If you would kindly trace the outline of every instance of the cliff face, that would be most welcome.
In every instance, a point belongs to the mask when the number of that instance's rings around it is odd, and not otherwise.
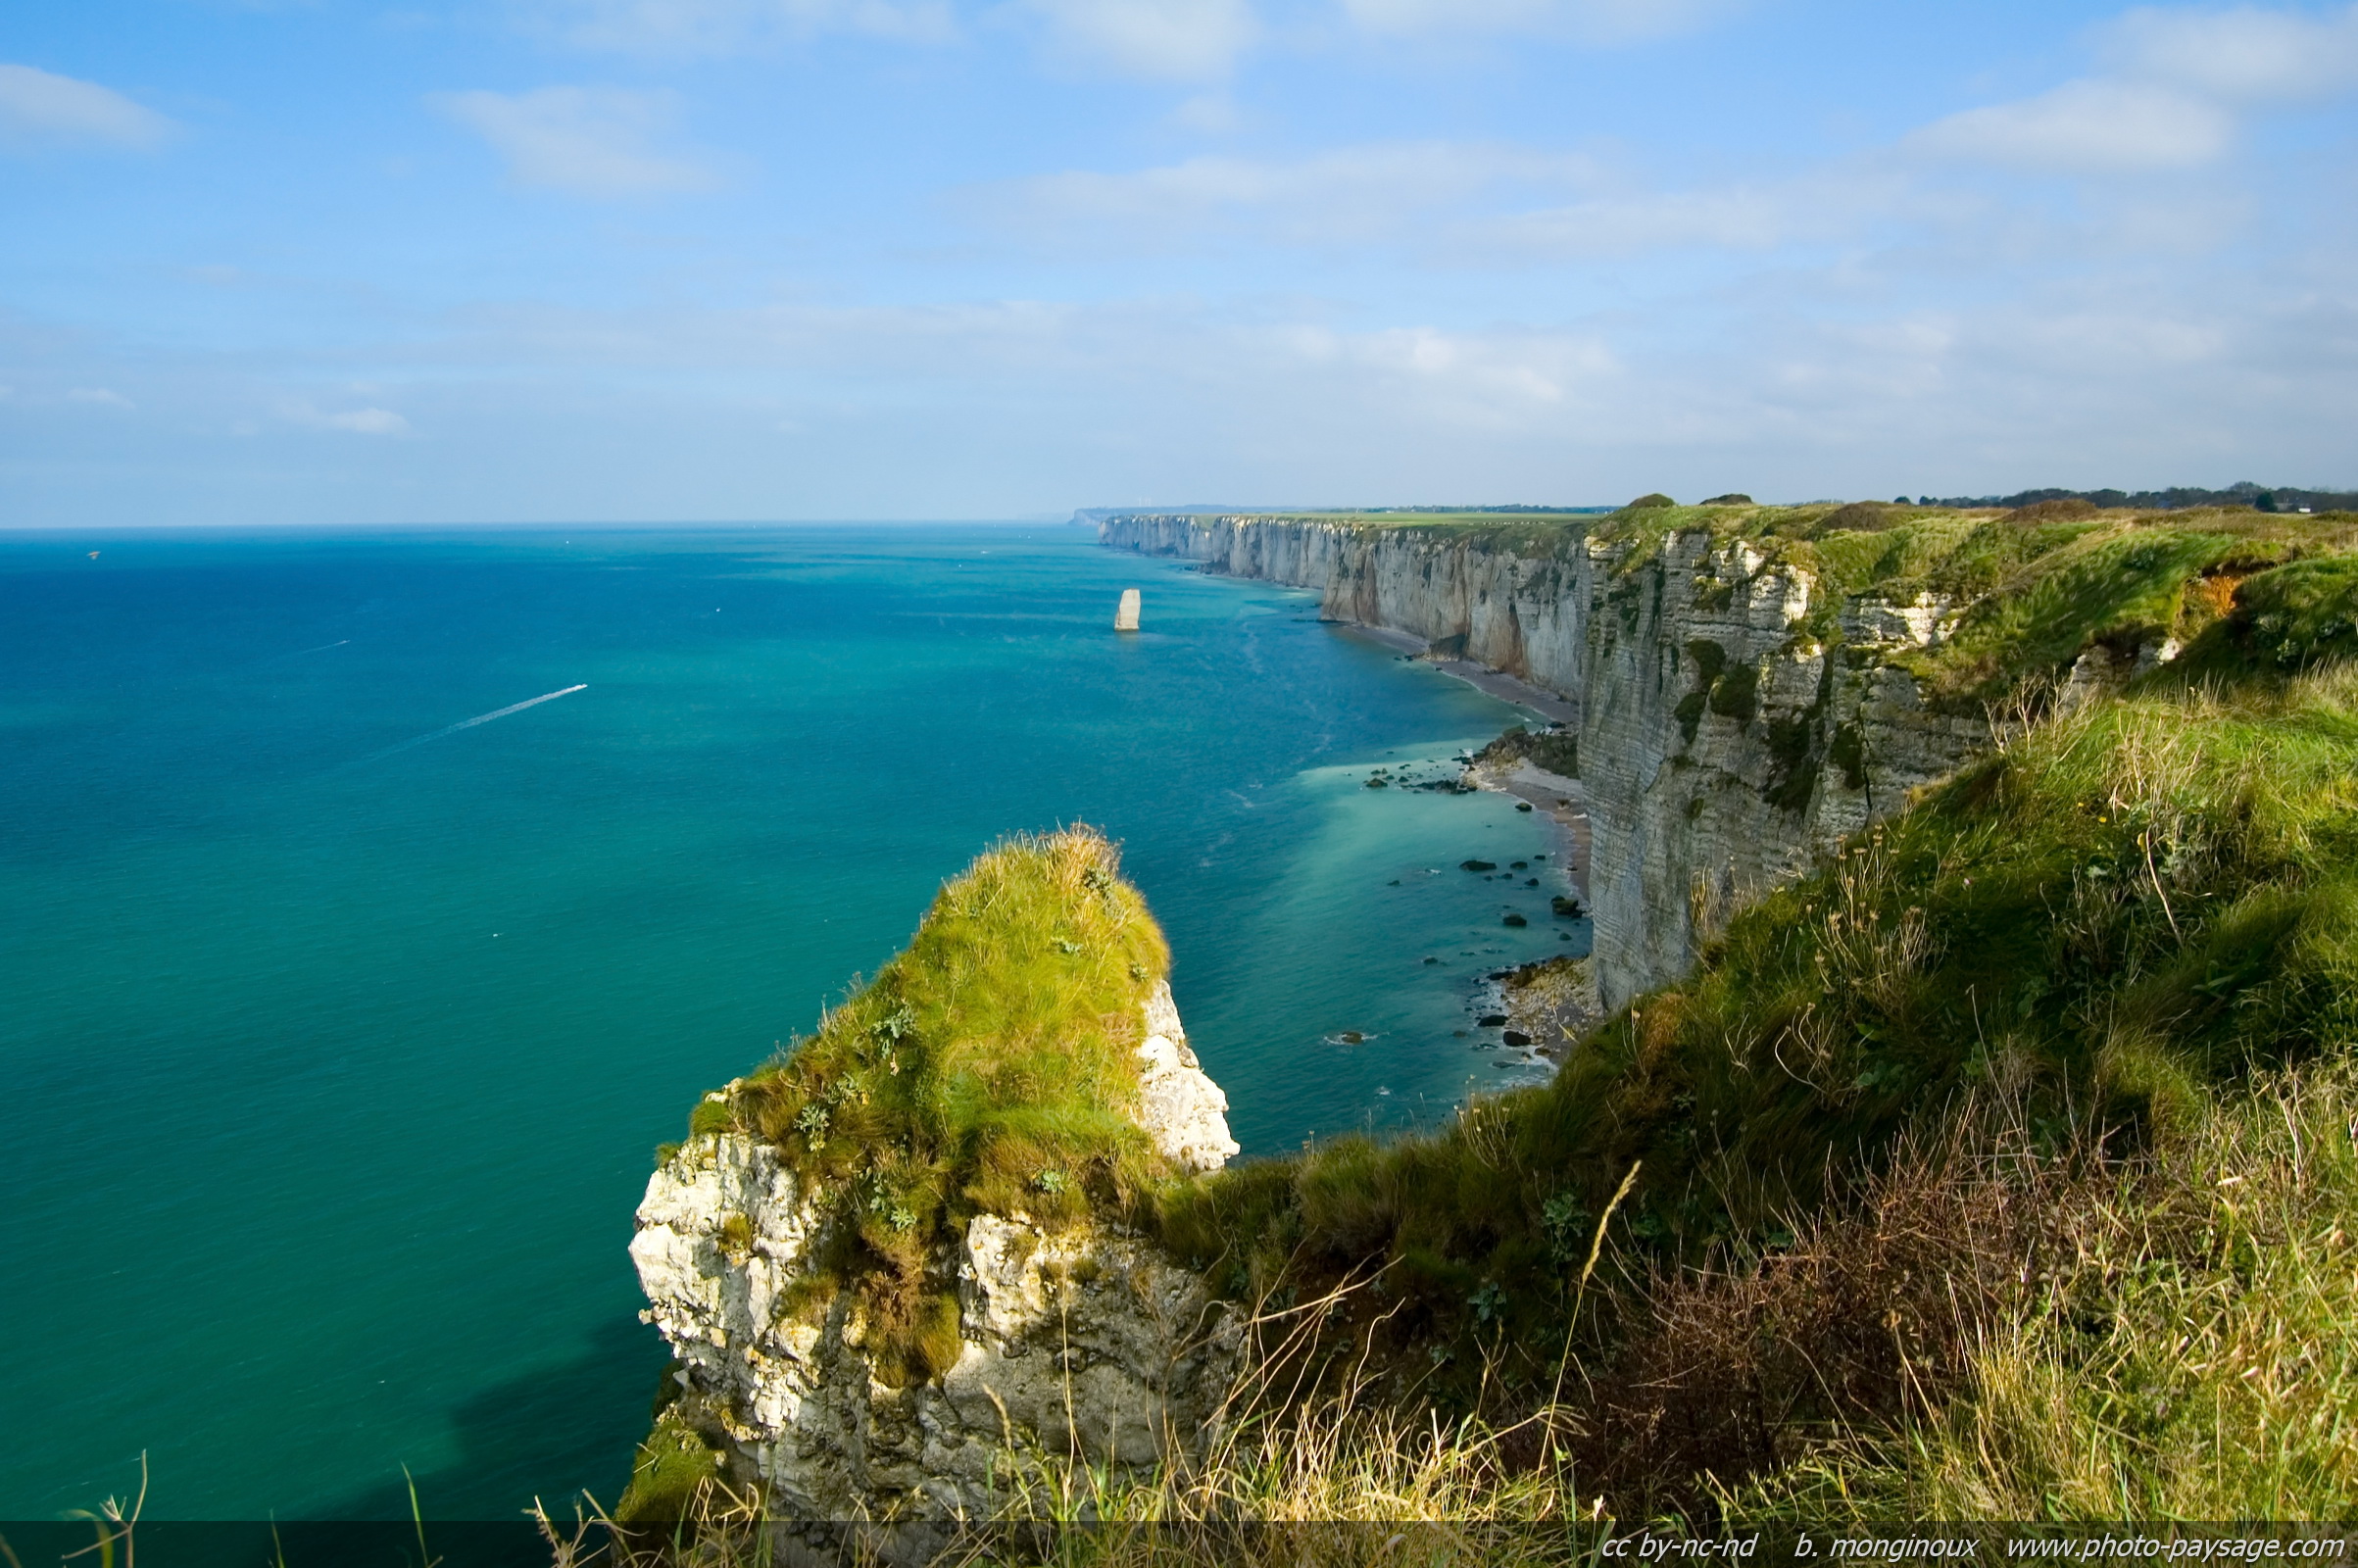
[[[690,1138],[650,1178],[630,1251],[651,1305],[643,1316],[662,1331],[678,1362],[654,1449],[670,1434],[711,1455],[722,1479],[762,1489],[781,1517],[823,1520],[988,1518],[1022,1482],[1026,1451],[1135,1466],[1205,1440],[1235,1369],[1239,1328],[1195,1276],[1149,1243],[1099,1221],[1053,1229],[1020,1212],[974,1214],[932,1268],[956,1284],[956,1340],[937,1378],[912,1383],[884,1373],[857,1297],[826,1273],[843,1206],[786,1165],[773,1145],[736,1131]],[[1156,986],[1145,1009],[1138,1119],[1164,1157],[1183,1170],[1213,1171],[1237,1151],[1225,1124],[1226,1099],[1190,1053],[1166,986]]]
[[[1105,518],[1099,535],[1106,546],[1200,561],[1211,570],[1319,591],[1327,618],[1413,633],[1442,655],[1477,660],[1558,695],[1578,709],[1582,779],[1593,837],[1590,878],[1598,994],[1608,1008],[1686,974],[1701,943],[1741,905],[1873,818],[1897,808],[1909,789],[1949,772],[1990,741],[1984,722],[1931,710],[1914,677],[1891,657],[1937,643],[1946,624],[1944,606],[1855,600],[1839,608],[1840,635],[1824,642],[1806,633],[1818,586],[1806,571],[1768,564],[1739,541],[1715,549],[1705,533],[1673,533],[1651,548],[1592,539],[1541,554],[1433,531],[1302,518],[1137,514]]]
[[[1402,531],[1375,533],[1347,524],[1309,519],[1139,514],[1110,517],[1101,524],[1101,542],[1140,553],[1199,560],[1217,572],[1317,590],[1328,618],[1403,631],[1443,645],[1441,651],[1491,665],[1574,700],[1582,687],[1594,570],[1586,556],[1572,560],[1529,559]]]

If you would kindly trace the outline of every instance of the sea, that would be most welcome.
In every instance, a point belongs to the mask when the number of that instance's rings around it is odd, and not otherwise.
[[[1530,715],[1354,631],[1319,622],[1315,596],[1105,550],[1081,527],[1010,524],[361,533],[0,534],[0,1520],[44,1520],[147,1487],[147,1519],[410,1518],[482,1520],[621,1492],[663,1360],[625,1250],[656,1145],[680,1136],[697,1096],[771,1056],[906,942],[941,882],[1003,835],[1091,822],[1111,835],[1170,939],[1179,1009],[1249,1157],[1339,1132],[1431,1123],[1474,1092],[1535,1076],[1476,1016],[1487,971],[1589,944],[1587,924],[1549,914],[1564,881],[1544,820],[1502,796],[1413,788],[1455,774],[1451,757]],[[1143,630],[1111,629],[1119,594],[1143,590]],[[1533,862],[1514,882],[1460,869],[1466,859]]]

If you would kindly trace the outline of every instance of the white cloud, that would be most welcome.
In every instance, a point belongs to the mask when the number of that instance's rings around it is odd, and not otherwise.
[[[961,8],[984,22],[1021,17],[1038,25],[1049,54],[1069,64],[1143,77],[1183,81],[1217,79],[1290,22],[1322,12],[1352,31],[1387,37],[1517,34],[1609,44],[1687,31],[1746,4],[1748,0],[1308,0],[1291,5],[1260,0],[509,0],[528,28],[581,47],[671,56],[735,53],[824,33],[850,33],[934,45],[959,37]]]
[[[76,144],[137,149],[154,146],[169,136],[172,122],[107,87],[22,65],[0,63],[0,147],[50,144]]]
[[[1909,139],[1915,149],[1933,154],[2037,171],[2100,173],[2188,169],[2215,162],[2234,146],[2239,115],[2282,103],[2358,89],[2358,3],[2322,17],[2245,5],[2223,11],[2145,7],[2132,10],[2097,30],[2096,37],[2107,74],[2076,79],[2033,98],[1970,110],[1925,126]]]
[[[596,197],[626,197],[710,188],[716,182],[711,172],[697,163],[658,152],[649,143],[674,120],[673,101],[668,94],[595,87],[554,86],[512,95],[480,90],[437,95],[430,101],[450,117],[477,131],[507,160],[511,176],[519,183]]]
[[[1589,155],[1488,143],[1370,143],[1285,162],[1209,156],[1129,172],[1071,172],[974,189],[965,196],[968,209],[1002,227],[1061,243],[1074,233],[1124,232],[1153,243],[1243,236],[1314,250],[1391,242],[1410,246],[1427,262],[1491,267],[1695,249],[1763,252],[1793,244],[1848,244],[1869,220],[1888,218],[1938,220],[1962,205],[1875,159],[1791,177],[1684,190],[1634,190]]]
[[[409,421],[398,413],[375,407],[342,411],[322,411],[307,400],[284,404],[279,413],[290,422],[314,428],[335,430],[364,435],[403,435],[411,431]]]
[[[1787,184],[1731,185],[1713,189],[1603,195],[1564,206],[1520,213],[1478,225],[1474,237],[1526,255],[1580,256],[1623,255],[1693,247],[1762,252],[1797,240],[1828,240],[1845,236],[1861,213],[1901,200],[1901,193],[1884,181],[1819,182],[1801,186]]]
[[[2222,100],[2252,103],[2278,98],[2310,97],[2358,88],[2358,4],[2322,18],[2247,6],[2222,11],[2141,8],[2129,12],[2103,31],[2104,55],[2122,75],[2170,83]]]
[[[1288,162],[1206,156],[1172,165],[1121,173],[1071,172],[983,187],[970,194],[973,205],[992,217],[1037,232],[1066,226],[1132,225],[1161,238],[1205,229],[1252,227],[1285,240],[1309,244],[1339,244],[1397,234],[1421,225],[1428,214],[1464,205],[1500,189],[1559,189],[1594,178],[1595,167],[1586,157],[1495,144],[1419,142],[1363,144]]]
[[[1559,407],[1620,371],[1620,364],[1607,346],[1595,336],[1557,331],[1452,332],[1425,325],[1350,334],[1317,327],[1295,327],[1278,335],[1278,341],[1304,367],[1375,373],[1419,402],[1425,415],[1470,424],[1516,425],[1535,419],[1551,420]]]
[[[1260,35],[1260,24],[1248,0],[1024,0],[1025,8],[1045,22],[1051,45],[1057,53],[1134,75],[1184,80],[1224,75]]]
[[[1226,135],[1242,129],[1248,119],[1233,99],[1220,91],[1193,96],[1183,101],[1172,113],[1171,121],[1178,127],[1204,135]]]
[[[955,35],[956,25],[948,0],[525,0],[529,24],[580,46],[651,54],[713,54],[768,45],[782,38],[842,31],[915,42],[941,42]]]
[[[1731,7],[1717,0],[1340,0],[1344,12],[1353,24],[1371,32],[1399,34],[1430,34],[1447,32],[1520,33],[1572,37],[1595,42],[1613,42],[1670,34],[1691,29]]]
[[[1912,147],[1934,155],[2031,170],[2073,172],[2113,172],[2190,168],[2216,160],[2232,144],[2235,122],[2225,110],[2199,97],[2167,86],[2084,77],[2034,98],[1965,111],[1923,127],[1908,137]]]
[[[123,395],[107,388],[74,388],[65,395],[70,402],[102,407],[127,412],[135,409],[136,405]]]

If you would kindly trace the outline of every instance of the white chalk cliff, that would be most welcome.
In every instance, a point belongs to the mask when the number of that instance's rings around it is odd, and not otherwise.
[[[1556,555],[1526,555],[1436,531],[1367,527],[1320,518],[1138,514],[1104,518],[1100,541],[1111,547],[1199,561],[1211,570],[1317,590],[1326,618],[1413,634],[1442,655],[1466,658],[1516,676],[1577,707],[1582,784],[1593,836],[1589,883],[1597,989],[1606,1007],[1683,977],[1720,921],[1871,819],[1899,808],[1909,789],[1949,773],[1990,742],[1982,718],[1935,711],[1895,655],[1937,644],[1951,621],[1948,605],[1857,599],[1837,608],[1841,636],[1822,642],[1804,629],[1821,595],[1809,572],[1769,563],[1740,541],[1714,550],[1703,532],[1672,533],[1642,561],[1625,545],[1591,539]]]
[[[677,1357],[675,1417],[717,1445],[735,1481],[761,1484],[778,1516],[820,1520],[986,1518],[999,1511],[1030,1452],[1137,1466],[1208,1438],[1237,1363],[1239,1326],[1196,1276],[1148,1241],[1100,1222],[1051,1233],[1019,1213],[975,1215],[938,1270],[957,1288],[959,1345],[956,1360],[938,1380],[894,1388],[878,1378],[851,1292],[796,1302],[793,1292],[822,1249],[833,1206],[783,1163],[773,1147],[738,1133],[704,1134],[682,1145],[650,1179],[630,1250],[656,1324]],[[1225,1095],[1196,1063],[1167,987],[1158,984],[1145,1007],[1138,1121],[1172,1163],[1197,1173],[1217,1170],[1239,1148],[1227,1132]]]

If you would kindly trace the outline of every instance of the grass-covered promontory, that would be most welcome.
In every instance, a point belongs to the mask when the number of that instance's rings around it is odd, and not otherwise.
[[[921,1379],[941,1372],[958,1353],[954,1281],[941,1268],[943,1249],[974,1212],[1024,1213],[1051,1227],[1080,1221],[1095,1209],[1124,1212],[1170,1172],[1136,1121],[1144,1002],[1168,972],[1168,946],[1136,889],[1120,877],[1117,849],[1092,828],[1004,840],[943,887],[907,949],[772,1061],[696,1107],[691,1132],[738,1131],[766,1140],[844,1210],[847,1220],[804,1288],[816,1298],[846,1287],[860,1291],[882,1376]]]

